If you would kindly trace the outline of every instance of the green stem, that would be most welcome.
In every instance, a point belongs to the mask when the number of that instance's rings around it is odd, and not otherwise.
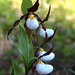
[[[33,32],[36,30],[31,30],[29,42],[32,47],[32,40]]]
[[[29,42],[32,47],[32,35],[33,31],[31,31],[30,36]]]
[[[27,64],[29,60],[29,50],[28,45],[30,44],[27,44]],[[28,41],[28,37],[26,41],[27,43]]]

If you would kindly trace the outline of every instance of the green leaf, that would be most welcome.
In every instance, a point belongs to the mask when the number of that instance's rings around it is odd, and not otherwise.
[[[28,37],[26,32],[22,26],[19,26],[20,30],[20,35],[19,39],[18,48],[19,52],[24,56],[26,63],[28,63],[29,57],[29,42]]]
[[[23,55],[23,60],[25,65],[25,69],[28,70],[29,64],[28,66],[29,60],[30,59],[34,57],[34,53],[33,48],[29,43],[29,40],[26,32],[22,26],[19,26],[20,30],[20,35],[18,44],[18,48],[19,52]]]
[[[27,9],[31,7],[32,5],[32,4],[31,0],[24,0],[22,1],[21,10],[23,14],[26,14],[27,13]]]
[[[30,44],[29,49],[29,59],[33,58],[34,56],[34,51],[32,46]]]
[[[11,75],[22,75],[20,70],[17,64],[11,59],[12,63],[12,71]]]

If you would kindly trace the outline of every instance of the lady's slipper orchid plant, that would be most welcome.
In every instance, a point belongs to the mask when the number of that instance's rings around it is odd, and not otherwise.
[[[48,61],[52,60],[55,56],[55,55],[52,51],[54,47],[54,44],[52,47],[49,51],[44,51],[44,49],[42,48],[44,44],[51,41],[54,36],[57,29],[57,27],[55,30],[51,29],[47,29],[44,24],[44,22],[48,20],[50,12],[51,5],[49,8],[48,14],[47,15],[45,19],[43,21],[37,14],[33,13],[36,12],[39,6],[39,0],[36,1],[36,2],[31,8],[27,9],[28,13],[27,13],[22,16],[21,17],[20,19],[15,22],[12,28],[8,31],[8,35],[11,33],[14,28],[15,27],[19,24],[21,20],[25,19],[24,28],[22,26],[18,26],[20,27],[20,34],[18,46],[18,49],[23,58],[24,65],[25,69],[25,75],[34,75],[34,73],[35,69],[38,73],[43,74],[48,74],[52,72],[53,71],[53,67],[52,65],[43,63],[42,61]],[[20,74],[22,73],[17,73],[17,71],[16,69],[20,70],[18,68],[18,66],[14,65],[16,64],[12,62],[12,68],[13,66],[12,71],[12,75],[22,75]],[[44,37],[45,39],[43,43],[42,43],[39,47],[38,42],[37,34],[39,31],[40,36]],[[30,32],[33,31],[32,33]],[[8,36],[7,37],[8,39]],[[18,71],[19,72],[21,71]]]

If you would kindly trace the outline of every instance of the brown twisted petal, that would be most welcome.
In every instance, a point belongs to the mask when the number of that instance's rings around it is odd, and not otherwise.
[[[49,9],[48,13],[46,17],[42,22],[43,23],[48,20],[51,8],[51,4],[49,7]]]
[[[46,17],[43,21],[41,20],[40,22],[42,23],[38,24],[43,26],[42,27],[46,32],[46,28],[44,24],[43,23],[48,20],[51,8],[51,6],[50,4],[48,13]]]
[[[39,0],[36,1],[36,2],[31,8],[27,9],[29,13],[30,12],[36,12],[38,10],[39,4]]]
[[[21,17],[21,18],[14,23],[12,28],[8,31],[7,38],[8,40],[9,38],[8,37],[11,32],[13,31],[14,27],[16,27],[20,22],[22,20],[27,17],[29,13],[26,14],[22,16]]]
[[[47,31],[45,35],[46,36],[45,41],[48,37]]]
[[[42,27],[46,32],[46,28],[44,24],[44,22],[43,24],[41,19],[37,14],[33,13],[32,13],[37,19],[37,20],[42,23],[38,24],[43,26]]]
[[[37,36],[37,32],[35,30],[33,34],[33,38],[32,43],[33,41],[33,46],[37,46],[38,41]]]
[[[17,20],[14,24],[12,28],[8,31],[7,37],[8,41],[10,39],[8,37],[10,33],[11,33],[14,28],[15,27],[19,24],[20,20]]]
[[[39,29],[39,26],[33,33],[33,38],[32,43],[33,41],[33,46],[37,46],[38,41],[37,37],[37,33]]]

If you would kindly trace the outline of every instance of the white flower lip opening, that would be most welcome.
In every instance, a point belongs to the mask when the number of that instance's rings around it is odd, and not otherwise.
[[[33,20],[34,16],[35,15],[31,14],[27,17],[30,17],[31,20]]]

